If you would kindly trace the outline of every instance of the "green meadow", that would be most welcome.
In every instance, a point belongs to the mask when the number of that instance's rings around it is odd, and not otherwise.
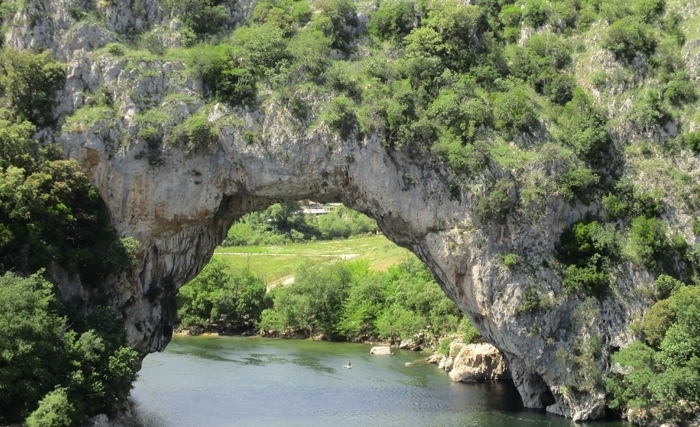
[[[414,256],[411,252],[394,244],[382,235],[353,238],[338,240],[288,244],[283,245],[218,247],[213,256],[225,261],[233,269],[241,269],[246,268],[263,279],[267,285],[292,276],[297,268],[304,264],[316,265],[335,262],[339,260],[358,260],[367,261],[371,270],[382,271],[386,270],[391,266]]]

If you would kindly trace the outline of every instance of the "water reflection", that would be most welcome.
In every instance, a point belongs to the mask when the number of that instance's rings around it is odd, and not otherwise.
[[[523,411],[517,392],[510,383],[465,384],[453,383],[433,365],[422,363],[414,352],[398,352],[393,356],[369,356],[369,347],[357,344],[247,338],[176,337],[165,352],[148,356],[132,394],[136,412],[144,427],[171,427],[207,425],[212,427],[247,426],[326,426],[332,423],[333,427],[356,426],[456,426],[503,427],[571,426],[570,421],[536,412]],[[586,426],[617,427],[624,425],[618,421]],[[353,361],[353,369],[342,368],[349,358]]]

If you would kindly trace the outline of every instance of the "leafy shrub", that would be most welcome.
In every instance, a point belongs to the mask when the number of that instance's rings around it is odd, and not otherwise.
[[[517,254],[507,253],[509,254],[504,254],[501,259],[504,266],[509,269],[513,269],[515,267],[519,264],[520,260],[519,256]]]
[[[648,218],[644,216],[640,216],[633,219],[630,230],[629,235],[631,245],[637,260],[653,270],[660,268],[666,260],[669,243],[666,234],[667,227],[665,223],[659,219],[653,218]]]
[[[310,107],[299,97],[296,96],[291,99],[290,104],[290,108],[292,115],[300,121],[304,121],[308,118]]]
[[[106,49],[109,54],[115,56],[120,57],[118,56],[123,56],[125,52],[123,45],[119,43],[110,43],[106,45]]]
[[[686,103],[694,102],[697,98],[694,84],[691,82],[686,73],[680,73],[675,75],[667,82],[663,91],[663,99],[676,106]]]
[[[248,70],[252,69],[259,73],[264,73],[265,70],[270,70],[275,69],[278,63],[287,57],[286,42],[283,31],[276,26],[269,24],[264,25],[247,27],[240,27],[232,34],[232,42],[234,54],[240,59],[243,66]]]
[[[648,130],[662,123],[666,116],[661,104],[661,100],[656,90],[648,90],[636,98],[633,103],[632,107],[627,113],[628,119],[638,127],[644,130]]]
[[[3,119],[0,112],[0,190],[0,272],[11,270],[33,273],[55,262],[71,272],[80,274],[83,284],[95,284],[109,275],[121,271],[129,266],[109,262],[107,252],[120,243],[113,228],[108,227],[108,220],[99,196],[74,160],[61,160],[62,152],[49,145],[38,151],[37,141],[30,139],[35,127],[26,121],[17,123]]]
[[[646,313],[644,318],[643,329],[646,338],[646,342],[652,347],[658,349],[665,336],[667,331],[676,319],[675,314],[670,307],[670,300],[664,299],[653,305]]]
[[[413,28],[416,17],[414,11],[413,2],[405,0],[391,0],[381,2],[378,9],[371,17],[368,27],[370,34],[382,40],[392,40],[398,42],[408,35]]]
[[[548,33],[534,35],[528,39],[524,47],[515,50],[513,55],[511,68],[514,75],[532,84],[539,93],[547,95],[553,102],[564,104],[571,99],[575,83],[570,76],[559,71],[568,65],[571,61],[570,47],[561,38]]]
[[[63,366],[56,362],[56,351],[62,344],[62,334],[63,320],[55,311],[55,302],[51,285],[38,276],[22,279],[9,272],[0,277],[0,325],[4,333],[0,336],[0,383],[4,384],[0,397],[0,421],[4,423],[18,422],[30,414],[39,400],[60,382]],[[19,364],[14,361],[24,361]]]
[[[324,72],[323,77],[325,83],[334,89],[340,92],[344,92],[352,97],[359,97],[361,92],[358,86],[358,81],[351,68],[346,62],[335,62]]]
[[[565,73],[556,73],[550,80],[546,82],[542,88],[542,94],[548,97],[550,101],[556,104],[563,105],[572,99],[576,84],[574,77]]]
[[[700,154],[700,132],[690,132],[692,133],[683,134],[682,136],[684,144],[697,155]]]
[[[676,291],[680,289],[684,284],[676,279],[670,276],[662,274],[655,281],[656,295],[659,300],[665,299],[669,297]]]
[[[36,275],[23,279],[7,273],[0,277],[0,325],[6,333],[0,339],[0,381],[4,386],[0,398],[0,422],[18,422],[34,411],[26,422],[30,425],[45,426],[71,425],[97,413],[112,413],[116,405],[125,400],[136,377],[137,353],[126,346],[126,334],[123,321],[112,310],[98,307],[86,316],[61,304],[53,294],[52,285]],[[60,315],[58,311],[68,313],[68,319]],[[66,389],[53,389],[65,385]]]
[[[481,221],[487,221],[493,219],[502,220],[506,213],[510,210],[512,205],[510,197],[510,193],[513,188],[513,184],[510,180],[501,180],[497,181],[494,187],[489,194],[480,197],[477,206],[477,213]]]
[[[575,265],[569,265],[564,273],[564,279],[562,283],[565,289],[570,292],[582,292],[588,295],[600,295],[608,289],[609,285],[609,281],[605,272],[601,271],[597,261],[601,257],[593,255],[590,265],[582,267]]]
[[[271,244],[282,244],[291,241],[327,240],[352,237],[375,232],[378,228],[376,222],[370,218],[358,212],[344,207],[340,207],[325,215],[309,217],[300,213],[302,207],[297,203],[274,204],[262,212],[249,214],[233,225],[229,231],[227,237],[221,245],[226,246],[237,246]],[[301,234],[296,237],[291,234],[295,230]]]
[[[536,28],[542,25],[546,22],[547,18],[547,3],[542,0],[524,0],[522,3],[524,4],[523,11],[524,22],[528,25],[532,27]]]
[[[630,216],[658,217],[664,209],[664,205],[660,194],[656,192],[650,194],[639,190],[635,187],[633,183],[626,179],[621,179],[615,185],[615,194],[610,193],[602,198],[603,207],[605,208],[607,217],[612,220],[626,218]]]
[[[435,353],[438,354],[445,356],[448,356],[451,345],[453,341],[453,337],[446,337],[441,339],[440,338],[438,345],[435,350]]]
[[[537,312],[540,308],[540,298],[539,293],[536,287],[529,286],[524,291],[520,306],[517,311],[528,313],[533,313]]]
[[[560,238],[559,255],[560,260],[569,265],[564,273],[563,287],[571,292],[581,292],[593,296],[602,294],[606,291],[609,283],[606,273],[611,266],[612,261],[616,259],[619,253],[618,238],[613,227],[601,225],[596,221],[580,221],[573,224],[570,229],[565,231]]]
[[[494,101],[494,107],[493,111],[496,129],[520,132],[530,132],[537,126],[538,122],[535,112],[527,93],[519,89],[515,89],[506,93],[497,95]]]
[[[225,7],[214,0],[164,0],[164,5],[169,8],[172,14],[179,17],[187,27],[189,27],[198,35],[214,34],[220,31],[229,18]]]
[[[632,18],[626,18],[615,22],[611,25],[603,39],[602,46],[612,52],[619,58],[631,59],[639,53],[649,55],[653,54],[656,46],[656,40],[653,31],[649,25],[642,23]]]
[[[214,143],[218,140],[218,135],[205,113],[200,111],[176,126],[173,131],[173,136],[174,140],[183,142],[187,153],[195,152],[204,150]]]
[[[257,93],[257,79],[251,70],[243,67],[238,58],[234,54],[230,46],[221,44],[216,46],[202,45],[189,59],[189,66],[195,74],[201,75],[205,84],[218,99],[231,105],[248,105],[255,101]]]
[[[21,117],[37,125],[48,125],[53,123],[52,109],[56,104],[55,93],[62,85],[65,78],[65,71],[63,65],[51,58],[50,53],[46,52],[36,55],[26,51],[18,51],[7,47],[0,54],[0,96],[4,96],[3,105]]]
[[[604,112],[594,106],[592,101],[581,89],[576,89],[570,102],[566,104],[563,112],[558,119],[563,129],[561,138],[563,143],[569,147],[582,159],[593,165],[599,165],[604,158],[609,146],[609,138],[606,128],[607,120]]]
[[[461,335],[465,344],[471,344],[479,342],[482,338],[481,334],[478,331],[473,324],[467,317],[463,317],[459,324],[458,330]]]
[[[39,403],[39,407],[26,419],[26,427],[71,427],[74,423],[74,416],[75,409],[68,399],[67,389],[63,388],[59,388],[48,393]]]
[[[311,78],[315,78],[321,75],[330,64],[329,56],[331,50],[332,40],[320,31],[316,30],[304,30],[289,41],[288,49],[294,60],[294,66],[304,74]]]
[[[166,51],[166,47],[163,41],[159,35],[152,32],[142,34],[140,42],[141,46],[152,54],[160,56],[164,55]]]
[[[327,108],[323,115],[323,119],[327,122],[331,130],[337,133],[343,139],[348,139],[353,133],[357,127],[357,117],[355,111],[355,105],[349,98],[342,96],[333,99]]]
[[[355,10],[355,5],[349,0],[319,0],[313,4],[320,11],[313,15],[311,21],[313,29],[321,31],[325,36],[330,38],[332,42],[331,46],[336,49],[347,52],[350,44],[353,38],[353,33],[351,30],[357,23],[357,18]]]
[[[509,5],[504,5],[501,9],[498,16],[500,20],[505,27],[511,27],[513,28],[518,27],[517,29],[519,33],[520,22],[522,17],[522,9],[517,5],[511,4]]]
[[[599,176],[591,170],[585,167],[574,167],[569,168],[560,178],[560,190],[564,198],[573,203],[578,198],[585,202],[589,202],[590,188],[599,182]]]
[[[410,337],[421,331],[436,337],[459,330],[468,342],[478,339],[479,335],[467,319],[459,321],[460,315],[455,305],[442,292],[430,273],[417,259],[413,258],[399,265],[391,267],[388,272],[371,272],[366,263],[356,262],[331,264],[318,267],[302,266],[295,276],[296,280],[294,286],[273,290],[274,307],[264,311],[260,325],[261,329],[311,334],[323,333],[333,339],[365,340],[378,338],[395,341]]]
[[[563,261],[570,263],[580,261],[587,262],[584,258],[589,258],[597,253],[609,258],[616,258],[619,254],[619,249],[618,236],[613,226],[608,224],[602,225],[596,221],[580,221],[572,224],[571,228],[563,233],[560,242],[560,252],[563,257]]]

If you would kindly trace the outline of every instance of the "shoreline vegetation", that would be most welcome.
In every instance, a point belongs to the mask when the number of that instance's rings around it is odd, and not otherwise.
[[[336,207],[328,214],[317,216],[305,215],[300,204],[272,205],[262,213],[250,214],[232,226],[224,244],[237,244],[236,248],[220,247],[200,275],[181,289],[178,298],[178,323],[174,333],[184,335],[216,334],[358,342],[376,345],[388,345],[415,350],[428,349],[444,352],[457,337],[468,344],[480,340],[478,332],[441,290],[430,272],[414,255],[376,234],[376,223],[364,215],[341,206]],[[334,233],[327,230],[347,230]]]

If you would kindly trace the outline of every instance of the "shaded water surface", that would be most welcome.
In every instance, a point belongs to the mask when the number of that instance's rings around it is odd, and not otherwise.
[[[198,426],[219,427],[366,426],[389,427],[418,426],[503,427],[574,426],[572,422],[556,417],[524,410],[516,390],[510,383],[464,384],[451,382],[445,373],[422,361],[426,357],[411,351],[397,351],[394,356],[369,356],[369,346],[360,344],[231,337],[175,337],[165,352],[150,355],[146,358],[132,394],[136,414],[145,427],[187,427]],[[620,422],[587,423],[585,427],[615,427],[630,426]],[[352,360],[353,369],[342,368],[348,359]]]

